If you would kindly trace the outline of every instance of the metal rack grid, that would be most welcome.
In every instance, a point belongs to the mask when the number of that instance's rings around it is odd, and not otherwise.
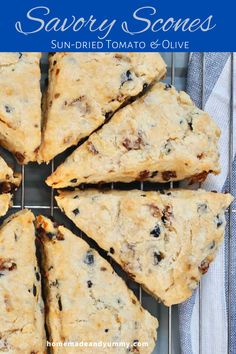
[[[163,337],[167,338],[160,350],[159,343],[154,352],[156,354],[180,354],[180,349],[178,335],[178,329],[176,319],[177,315],[177,306],[165,308],[165,317],[166,317],[164,333]],[[19,209],[30,208],[37,214],[40,212],[50,214],[52,217],[58,209],[54,202],[54,190],[52,189],[48,190],[47,192],[50,202],[49,204],[43,204],[31,202],[26,203],[26,181],[27,175],[26,171],[29,167],[21,166],[22,180],[22,184],[15,202],[12,209]],[[229,154],[228,158],[229,168],[229,192],[232,192],[232,174],[233,152],[233,124],[234,88],[233,75],[234,69],[233,65],[234,53],[231,53],[231,71],[232,75],[231,88],[231,99],[230,103],[231,107],[230,113],[229,136]],[[168,74],[167,79],[171,84],[175,85],[176,81],[176,57],[180,53],[166,53],[169,57],[163,59],[169,59]],[[201,284],[200,282],[199,287],[199,354],[204,354],[204,351],[202,347],[202,307]],[[231,245],[232,225],[232,213],[236,212],[230,205],[228,216],[228,238],[229,236],[228,256],[230,261],[232,257],[230,243]],[[202,53],[203,59],[202,92],[202,108],[204,108],[205,102],[205,53]],[[147,294],[143,295],[144,292],[140,286],[136,287],[131,285],[142,303],[144,295],[147,299],[147,303],[152,297]],[[13,165],[15,164],[14,168],[19,169],[19,166],[17,166],[10,154],[1,149],[1,154]],[[178,76],[184,75],[186,79],[186,69],[187,57],[185,54],[185,63],[179,70]],[[55,160],[53,160],[47,170],[47,175],[53,172],[56,165]],[[229,304],[228,313],[230,314],[230,301],[232,295],[230,285],[230,281],[228,281],[228,288]],[[230,315],[227,315],[229,319],[228,326],[228,346],[231,330]],[[135,185],[136,188],[145,189],[145,182],[140,182],[139,186]],[[109,188],[113,189],[118,184],[111,183]],[[164,306],[160,304],[156,304],[158,308],[164,308]],[[81,231],[76,230],[78,235],[83,236]],[[170,182],[169,189],[173,188],[173,182]],[[76,229],[73,224],[70,222],[71,229]],[[57,165],[65,158],[65,154],[57,164]],[[160,322],[159,333],[162,326],[162,322]],[[154,185],[153,185],[153,190],[159,187]],[[43,73],[45,73],[45,64],[43,67]],[[163,341],[159,334],[159,341]],[[182,83],[182,87],[177,86],[177,88],[184,88]],[[61,215],[59,219],[63,219]]]

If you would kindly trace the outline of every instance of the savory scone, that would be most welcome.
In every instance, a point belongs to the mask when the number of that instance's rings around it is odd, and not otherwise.
[[[105,354],[111,353],[124,354],[129,352],[144,354],[152,353],[156,339],[158,321],[142,308],[134,294],[129,290],[124,282],[114,271],[110,264],[85,242],[63,226],[58,226],[46,217],[38,216],[36,221],[37,233],[43,248],[43,264],[47,306],[46,320],[51,342],[74,343],[87,342],[91,344],[95,342],[106,344],[114,342],[118,344],[125,341],[126,347],[78,347],[61,347],[51,347],[53,353],[61,354],[78,353],[90,353]],[[146,342],[148,346],[142,347],[137,345],[142,342]]]
[[[21,174],[19,173],[14,173],[13,171],[7,164],[1,156],[0,157],[0,216],[1,216],[5,215],[9,208],[11,204],[12,193],[18,188],[21,182]]]
[[[214,258],[218,248],[223,238],[225,226],[225,219],[224,212],[234,198],[229,194],[223,194],[203,191],[177,190],[169,191],[164,194],[157,192],[131,191],[112,191],[104,192],[93,190],[85,191],[61,192],[56,199],[61,210],[84,232],[112,256],[133,279],[139,283],[149,292],[168,306],[182,302],[192,295],[192,291],[196,288],[202,274],[207,271],[210,263]]]
[[[39,66],[41,55],[40,53],[0,53],[0,140],[0,144],[13,153],[20,164],[25,164],[36,159],[36,153],[41,141],[41,102],[40,79],[40,66]]]
[[[130,182],[136,180],[147,180],[155,182],[164,182],[175,181],[190,178],[194,181],[203,181],[210,172],[219,174],[219,154],[217,145],[220,131],[209,115],[196,107],[186,93],[177,91],[173,86],[157,83],[146,95],[116,113],[109,122],[98,131],[91,135],[87,141],[72,153],[67,159],[47,180],[47,184],[55,188],[62,188],[68,186],[74,186],[84,183],[115,182]]]
[[[46,122],[43,137],[42,145],[39,152],[39,161],[48,161],[71,146],[76,144],[83,138],[89,135],[95,130],[124,103],[131,98],[139,94],[147,86],[155,80],[160,80],[165,76],[166,70],[166,66],[159,53],[57,53],[50,57],[49,82],[45,116]]]
[[[23,210],[13,215],[4,222],[0,229],[0,352],[12,354],[42,354],[46,353],[46,346],[44,326],[44,317],[43,304],[41,296],[41,279],[37,263],[35,245],[35,237],[34,216],[29,210]]]

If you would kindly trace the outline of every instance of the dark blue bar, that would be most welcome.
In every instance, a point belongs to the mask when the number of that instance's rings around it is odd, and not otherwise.
[[[196,1],[186,0],[142,0],[130,1],[126,0],[112,1],[102,0],[98,1],[46,0],[27,0],[17,1],[2,1],[0,15],[0,31],[1,35],[0,46],[0,51],[235,51],[236,47],[235,34],[235,2],[231,0],[220,2],[216,0],[200,0]]]

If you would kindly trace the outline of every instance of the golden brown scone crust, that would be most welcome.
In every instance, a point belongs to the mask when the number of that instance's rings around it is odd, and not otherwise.
[[[14,173],[13,171],[7,164],[1,156],[0,157],[0,216],[4,216],[8,210],[11,205],[11,202],[12,194],[19,186],[21,182],[21,174],[19,173]]]
[[[0,184],[5,183],[9,183],[15,186],[15,187],[19,187],[19,186],[21,182],[21,174],[19,173],[14,173],[11,167],[6,163],[4,159],[0,156]]]
[[[68,186],[74,186],[84,183],[115,182],[130,182],[136,180],[149,180],[155,182],[167,182],[190,178],[194,180],[203,181],[209,172],[218,174],[220,170],[219,163],[218,141],[220,134],[219,129],[209,115],[196,107],[186,93],[176,91],[174,87],[162,83],[158,83],[141,98],[116,113],[109,122],[96,132],[81,146],[74,151],[67,159],[47,180],[47,184],[55,188],[62,188]]]
[[[210,263],[214,258],[218,248],[223,238],[225,226],[225,219],[224,212],[233,199],[231,195],[203,191],[175,190],[161,194],[157,192],[129,191],[112,191],[104,192],[93,190],[86,191],[62,192],[56,199],[60,208],[80,229],[97,242],[99,246],[106,250],[123,269],[149,292],[168,306],[185,301],[196,287],[202,274],[206,272]]]
[[[57,226],[44,216],[38,216],[37,221],[38,234],[43,246],[43,264],[45,280],[47,291],[47,324],[52,342],[109,342],[126,342],[132,345],[136,341],[149,343],[147,347],[138,347],[140,354],[151,354],[155,345],[158,321],[142,308],[134,294],[129,290],[124,282],[114,271],[110,264],[85,242],[63,226]],[[124,354],[128,352],[126,347],[97,348],[85,347],[52,347],[52,353],[61,354],[84,353],[91,353],[106,354],[111,353]],[[129,352],[138,352],[131,348]]]
[[[34,353],[41,354],[46,354],[46,344],[45,339],[43,305],[41,295],[41,290],[40,277],[35,252],[35,239],[34,216],[30,211],[25,210],[13,215],[4,222],[0,229],[0,352],[15,354],[30,354]]]
[[[0,53],[0,89],[1,93],[0,98],[0,144],[12,152],[15,156],[19,163],[24,164],[36,160],[36,151],[41,142],[41,102],[40,79],[40,69],[39,65],[41,53]]]
[[[46,111],[45,117],[46,123],[43,136],[43,140],[38,159],[42,161],[48,162],[54,157],[69,147],[76,144],[83,138],[87,136],[104,123],[105,119],[120,107],[126,101],[142,92],[144,87],[149,84],[154,80],[160,80],[165,76],[166,70],[166,66],[159,53],[57,53],[50,57],[49,84],[47,96]]]
[[[5,193],[7,194],[1,194],[0,197],[0,217],[4,216],[5,215],[12,204],[11,198],[12,200],[12,195],[9,193]]]

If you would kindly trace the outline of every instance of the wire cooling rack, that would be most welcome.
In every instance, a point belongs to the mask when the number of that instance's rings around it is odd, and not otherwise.
[[[78,235],[84,237],[92,246],[96,245],[77,229],[72,222],[65,217],[54,203],[54,191],[46,186],[44,181],[48,175],[52,173],[59,164],[70,154],[71,150],[60,157],[55,158],[50,165],[44,165],[30,164],[26,166],[19,166],[8,152],[0,148],[1,154],[15,170],[21,170],[22,176],[22,183],[21,187],[16,194],[13,207],[8,214],[24,208],[29,208],[37,215],[41,213],[48,215],[54,216],[58,223],[63,223]],[[155,300],[149,295],[144,292],[141,287],[134,283],[113,263],[117,271],[125,280],[128,285],[135,293],[144,307],[148,309],[152,314],[158,318],[160,326],[158,332],[158,344],[155,349],[154,354],[180,354],[180,343],[178,327],[178,313],[177,306],[167,308]],[[179,89],[185,89],[187,71],[188,53],[162,53],[168,67],[167,77],[165,81],[174,85]],[[231,105],[229,129],[229,145],[228,152],[229,174],[229,192],[232,192],[232,173],[233,151],[233,112],[234,98],[233,94],[234,90],[233,83],[233,52],[231,55],[231,69],[232,73],[231,92]],[[163,188],[163,185],[136,182],[125,186],[118,183],[108,185],[111,189],[138,188],[143,190]],[[202,285],[200,282],[198,295],[199,307],[199,354],[205,354],[202,344],[202,333],[203,329],[202,322]],[[232,224],[232,213],[236,212],[231,206],[228,211],[228,249],[229,269],[232,257],[231,250]],[[205,65],[205,53],[202,53],[203,64],[202,87],[202,109],[205,105],[205,80],[206,76]],[[42,90],[45,90],[45,81],[47,78],[47,55],[44,54],[42,60]],[[228,311],[230,320],[230,306],[232,294],[230,281],[228,281],[228,302],[229,306]],[[229,320],[228,325],[228,339],[230,339],[231,331],[231,324]],[[173,189],[173,183],[170,183],[168,187]],[[106,254],[99,250],[105,258]]]

